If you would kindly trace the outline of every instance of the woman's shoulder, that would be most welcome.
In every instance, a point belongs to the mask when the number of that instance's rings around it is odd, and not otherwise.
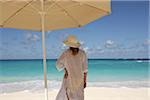
[[[83,49],[79,49],[79,50],[81,53],[82,54],[86,54],[86,53]]]
[[[63,54],[65,54],[69,52],[69,49],[65,49],[63,52]]]

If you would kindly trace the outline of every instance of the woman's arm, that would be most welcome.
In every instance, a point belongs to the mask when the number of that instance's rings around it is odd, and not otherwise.
[[[83,67],[84,79],[84,88],[86,88],[87,84],[87,78],[88,66],[88,61],[85,51],[83,54]]]
[[[64,74],[65,72],[64,76],[65,80],[66,78],[67,80],[68,74],[67,70],[64,65],[65,59],[64,61],[65,57],[65,52],[62,53],[62,54],[58,59],[56,63],[56,67],[58,71],[60,71],[64,69]]]
[[[65,57],[65,53],[63,53],[58,59],[56,63],[56,67],[58,71],[60,71],[64,69],[64,63],[65,59],[64,61]]]
[[[64,77],[66,80],[68,76],[68,72],[66,68],[64,70],[65,72]]]
[[[88,72],[84,73],[84,88],[86,88],[87,84],[87,73]]]

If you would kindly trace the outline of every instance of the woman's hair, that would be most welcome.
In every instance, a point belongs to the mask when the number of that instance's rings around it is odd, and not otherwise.
[[[77,55],[79,51],[79,48],[70,47],[69,49],[71,50],[72,54],[73,55]]]

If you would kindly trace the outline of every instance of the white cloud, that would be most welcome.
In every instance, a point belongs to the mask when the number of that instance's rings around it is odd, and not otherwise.
[[[144,41],[143,45],[150,45],[150,39],[148,39]]]
[[[68,47],[63,43],[61,46],[61,49],[64,50]]]
[[[35,33],[31,39],[36,42],[37,41],[41,40],[39,39],[41,38],[37,35]]]
[[[86,50],[84,51],[90,55],[94,55],[104,53],[105,51],[99,47],[90,48],[86,47],[84,47],[83,50]]]
[[[118,47],[117,46],[117,45],[114,41],[110,40],[108,40],[104,43],[104,47],[109,49],[114,48]]]
[[[36,35],[38,34],[27,33],[26,35],[26,39],[31,42],[33,42],[31,41],[35,42],[40,40],[40,36]]]
[[[115,42],[111,40],[107,40],[106,43],[110,45],[113,45],[114,43]]]
[[[26,39],[30,39],[32,37],[32,33],[26,33]]]
[[[83,49],[87,54],[89,49],[88,47],[84,47]]]
[[[80,44],[82,45],[86,44],[82,41],[80,41]]]
[[[31,51],[35,51],[36,49],[37,44],[36,46],[37,41],[40,41],[41,37],[37,34],[34,34],[30,32],[29,33],[25,33],[25,39],[20,42],[24,47],[22,48],[26,50],[26,49],[30,49]]]

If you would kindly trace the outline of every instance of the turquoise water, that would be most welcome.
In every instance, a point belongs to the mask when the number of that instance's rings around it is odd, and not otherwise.
[[[89,86],[98,86],[109,87],[107,86],[116,87],[120,86],[131,87],[135,86],[138,87],[146,87],[148,86],[149,72],[149,62],[147,61],[138,61],[120,60],[89,60],[88,65],[88,78]],[[9,91],[13,89],[13,87],[20,86],[19,89],[22,85],[27,87],[24,89],[28,89],[29,85],[34,87],[35,83],[37,84],[37,87],[41,87],[42,89],[43,79],[43,73],[42,60],[7,60],[3,61],[0,61],[0,87],[4,88],[6,84],[8,88],[4,90],[9,90]],[[55,67],[56,60],[48,60],[47,63],[47,71],[49,83],[50,88],[60,86],[63,76],[63,70],[62,72],[58,72]],[[6,91],[0,91],[3,92],[8,92]],[[39,84],[36,83],[41,83]]]
[[[89,70],[88,77],[89,75],[89,81],[116,81],[143,80],[148,80],[148,62],[127,61],[107,60],[89,60],[88,68]],[[0,77],[0,82],[8,82],[19,81],[28,80],[39,79],[43,79],[43,72],[42,61],[40,60],[8,60],[4,61],[0,61],[0,68],[1,72]],[[48,79],[51,80],[61,80],[62,76],[63,76],[63,72],[58,72],[55,67],[55,60],[48,60],[47,64],[48,74]]]

